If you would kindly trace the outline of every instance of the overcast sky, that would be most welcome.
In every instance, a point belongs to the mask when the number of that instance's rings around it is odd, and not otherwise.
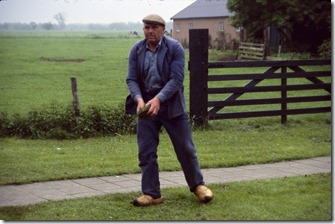
[[[0,0],[0,23],[11,22],[31,23],[29,22],[43,23],[50,22],[54,23],[58,22],[52,17],[60,12],[64,12],[67,24],[74,23],[103,23],[108,24],[114,22],[141,22],[142,18],[149,14],[153,13],[160,14],[166,22],[169,22],[171,17],[194,2],[196,0]]]

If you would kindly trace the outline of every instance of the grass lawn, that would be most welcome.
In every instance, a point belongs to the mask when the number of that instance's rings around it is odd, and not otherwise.
[[[238,182],[226,184],[217,184],[209,185],[212,189],[215,195],[213,201],[207,204],[201,204],[196,197],[189,192],[188,188],[172,188],[162,189],[162,193],[165,198],[164,203],[160,205],[147,207],[136,207],[130,204],[131,200],[139,195],[138,191],[126,194],[113,194],[95,197],[43,203],[35,205],[18,207],[6,207],[0,208],[0,219],[7,220],[32,220],[36,221],[43,220],[80,220],[84,221],[89,220],[103,220],[154,221],[165,221],[169,220],[178,221],[192,220],[197,221],[213,220],[246,221],[268,221],[272,220],[279,221],[328,221],[332,219],[331,184],[331,174],[318,174],[316,175],[304,176],[245,182]]]

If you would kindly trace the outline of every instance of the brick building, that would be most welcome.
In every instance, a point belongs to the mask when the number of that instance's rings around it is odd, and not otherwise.
[[[209,37],[210,45],[214,47],[220,47],[221,49],[230,48],[234,42],[239,43],[241,34],[240,30],[230,25],[229,17],[233,15],[227,8],[227,0],[198,0],[193,3],[170,18],[173,20],[173,24],[172,37],[180,41],[184,46],[188,46],[189,40],[189,29],[201,29],[205,28],[209,30]]]

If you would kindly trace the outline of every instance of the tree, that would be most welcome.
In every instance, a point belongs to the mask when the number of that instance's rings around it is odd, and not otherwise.
[[[308,50],[314,52],[318,49],[317,48],[323,41],[331,36],[331,2],[328,0],[282,0],[278,1],[268,0],[228,0],[227,6],[230,11],[234,13],[232,17],[232,24],[236,27],[243,27],[246,31],[249,39],[262,39],[266,42],[264,38],[263,32],[268,26],[273,25],[277,28],[286,41],[285,43],[290,49],[297,48],[294,50]]]
[[[65,13],[64,12],[61,12],[57,13],[54,17],[58,23],[60,29],[63,29],[65,26],[65,21],[66,21],[65,17]]]
[[[49,30],[53,29],[53,24],[50,22],[46,23],[42,23],[41,26],[43,29]]]
[[[32,30],[35,30],[37,28],[37,24],[34,22],[30,22],[29,24]]]

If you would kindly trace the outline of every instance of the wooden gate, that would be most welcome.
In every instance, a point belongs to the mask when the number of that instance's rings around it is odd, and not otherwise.
[[[239,45],[238,54],[238,60],[265,60],[266,58],[266,53],[265,44],[264,44],[241,42]]]
[[[331,112],[331,60],[311,60],[277,61],[247,61],[239,62],[235,61],[225,62],[208,62],[208,29],[192,29],[189,31],[190,37],[190,59],[189,63],[190,79],[190,115],[192,120],[198,125],[204,124],[207,120],[273,116],[281,116],[281,122],[286,123],[288,114],[290,115]],[[209,70],[223,68],[229,70],[231,74],[219,74],[209,75]],[[234,69],[240,69],[243,68],[253,68],[253,73],[239,73],[231,72]],[[257,93],[256,97],[250,99],[244,96]],[[264,105],[269,109],[255,109],[255,107]],[[247,106],[250,110],[237,110],[242,106]],[[214,82],[220,83],[224,87],[218,87]],[[239,86],[233,86],[234,81],[240,84]],[[220,99],[220,95],[225,95],[224,99]],[[245,84],[241,87],[241,80]],[[316,106],[311,102],[317,102]],[[291,109],[288,105],[294,105]],[[234,106],[234,110],[228,110]]]

